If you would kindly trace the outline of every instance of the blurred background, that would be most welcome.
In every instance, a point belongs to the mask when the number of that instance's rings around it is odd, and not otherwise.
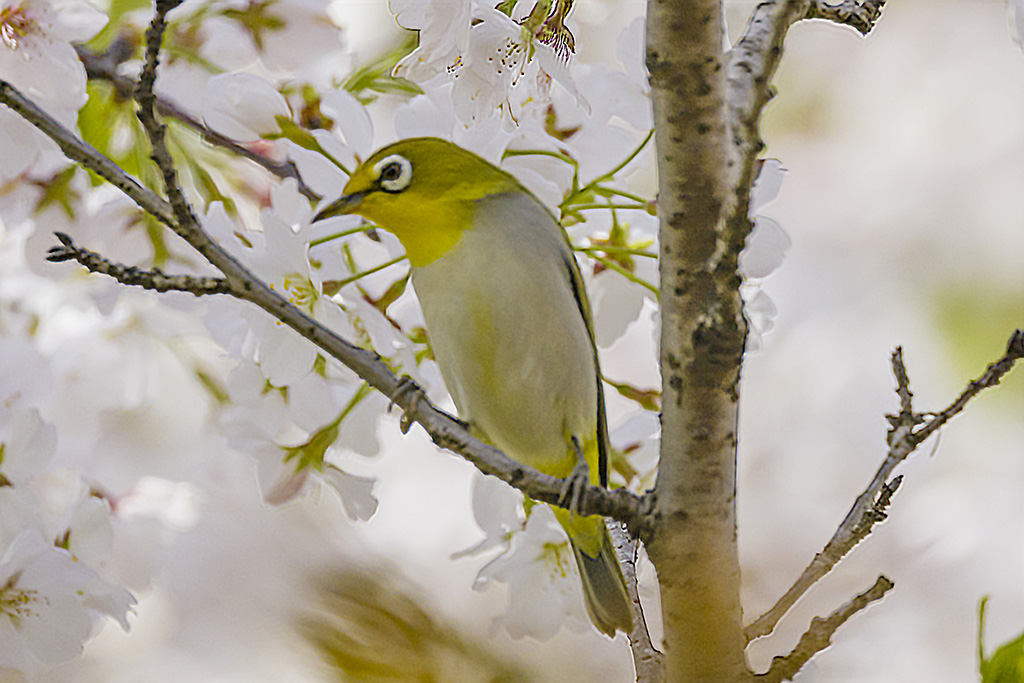
[[[901,344],[918,410],[940,410],[1002,353],[1011,330],[1024,325],[1024,55],[1011,38],[1003,0],[893,0],[870,37],[822,22],[802,22],[791,31],[764,124],[765,152],[789,170],[778,197],[759,211],[779,222],[793,242],[783,266],[759,285],[779,309],[771,330],[744,363],[739,474],[739,531],[747,622],[767,609],[823,546],[885,456],[886,413],[897,410],[888,357]],[[265,507],[254,484],[252,461],[203,436],[214,409],[199,386],[176,381],[171,357],[146,366],[162,389],[119,418],[132,443],[104,446],[148,454],[135,475],[164,465],[164,476],[189,483],[183,495],[198,513],[173,530],[138,531],[138,544],[156,534],[173,534],[150,558],[153,579],[135,593],[140,600],[128,635],[109,623],[81,658],[48,675],[51,681],[331,681],[310,641],[338,636],[376,672],[387,662],[406,672],[430,671],[441,680],[631,681],[628,645],[576,627],[549,641],[513,640],[493,622],[506,605],[505,587],[469,590],[485,557],[450,559],[482,538],[470,511],[473,467],[432,447],[419,428],[401,436],[393,415],[378,426],[379,454],[350,462],[354,473],[377,477],[378,512],[368,523],[351,523],[332,494],[305,497],[280,508]],[[796,680],[831,682],[975,681],[977,604],[989,595],[988,650],[1024,631],[1024,369],[1018,368],[1000,388],[986,392],[898,471],[906,476],[884,523],[791,611],[772,635],[751,645],[748,658],[755,670],[765,670],[773,655],[788,652],[814,616],[826,614],[886,574],[897,589],[839,630],[833,646],[818,656]],[[572,21],[580,62],[618,64],[607,48],[644,9],[644,3],[579,0]],[[380,0],[337,0],[331,8],[359,62],[398,36],[393,21]],[[603,351],[606,367],[627,368],[636,386],[657,386],[650,309],[616,345]],[[726,2],[730,35],[736,40],[754,3]],[[636,186],[652,191],[654,179],[639,177]],[[141,308],[149,295],[130,293]]]

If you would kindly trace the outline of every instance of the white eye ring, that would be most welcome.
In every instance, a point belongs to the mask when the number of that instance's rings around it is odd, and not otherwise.
[[[379,181],[381,188],[388,192],[396,193],[405,189],[411,183],[413,171],[411,162],[400,155],[391,155],[379,161],[374,167],[373,171]]]

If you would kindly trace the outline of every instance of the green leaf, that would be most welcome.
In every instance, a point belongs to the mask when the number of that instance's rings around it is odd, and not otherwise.
[[[420,346],[415,355],[417,366],[425,360],[436,360],[424,327],[415,327],[406,334],[407,338],[415,345]]]
[[[617,472],[623,478],[627,485],[636,477],[639,473],[628,460],[628,454],[636,450],[641,446],[638,442],[627,446],[621,450],[614,448],[610,448],[609,463],[613,471]]]
[[[604,381],[615,389],[619,394],[628,399],[636,402],[644,408],[656,412],[660,411],[660,406],[661,396],[660,391],[653,389],[641,389],[625,383],[621,383],[610,380],[605,377]]]
[[[284,138],[290,140],[301,147],[305,149],[319,153],[340,169],[347,175],[351,175],[350,171],[336,159],[323,149],[312,133],[297,124],[286,116],[276,115],[275,120],[281,133],[265,135],[266,139],[270,140]]]
[[[234,200],[223,193],[209,172],[191,155],[182,155],[186,160],[197,190],[202,198],[207,208],[213,201],[219,201],[223,203],[226,210],[230,215],[237,215],[237,208]]]
[[[989,597],[985,596],[979,602],[978,648],[979,658],[979,668],[982,683],[1024,683],[1024,632],[1012,640],[998,647],[990,658],[986,658],[984,652],[984,628],[986,607]]]
[[[285,19],[270,12],[270,8],[276,4],[276,0],[268,0],[258,1],[250,0],[249,4],[244,9],[226,9],[221,11],[221,15],[236,22],[251,35],[254,43],[261,53],[264,49],[264,41],[265,33],[282,30],[286,25]]]
[[[73,166],[57,173],[50,179],[39,184],[44,190],[36,205],[35,210],[38,213],[53,205],[59,206],[64,212],[68,219],[72,220],[76,219],[76,207],[81,199],[81,195],[71,184],[78,167]]]
[[[297,472],[310,467],[318,471],[323,470],[326,452],[334,443],[337,439],[341,425],[344,420],[372,390],[365,381],[356,392],[335,420],[322,427],[311,435],[307,442],[298,446],[281,448],[285,453],[284,462],[294,461]]]
[[[369,298],[370,303],[386,316],[388,307],[404,294],[410,280],[411,270],[405,274],[405,275],[393,282],[379,298],[375,299]]]
[[[366,105],[376,97],[367,94],[367,91],[380,94],[392,94],[411,97],[423,93],[422,89],[413,82],[392,76],[392,72],[396,64],[416,48],[418,41],[417,32],[408,32],[402,40],[389,50],[356,70],[343,83],[342,88],[355,96]]]

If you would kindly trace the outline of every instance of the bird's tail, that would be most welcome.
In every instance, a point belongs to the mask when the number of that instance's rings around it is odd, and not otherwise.
[[[632,619],[624,577],[615,555],[614,548],[603,519],[599,516],[580,517],[571,515],[566,510],[556,509],[556,514],[569,536],[581,579],[586,607],[593,623],[604,634],[614,638],[617,629],[629,634],[632,629]]]

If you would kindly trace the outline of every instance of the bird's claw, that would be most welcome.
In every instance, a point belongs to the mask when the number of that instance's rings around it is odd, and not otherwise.
[[[561,487],[558,501],[559,505],[569,510],[574,516],[580,512],[584,495],[590,484],[590,475],[588,466],[577,439],[573,437],[572,442],[577,454],[577,463],[571,473],[564,481]]]
[[[585,462],[578,463],[573,471],[564,481],[560,490],[558,502],[561,507],[566,507],[574,516],[580,512],[584,494],[590,484],[589,469]]]

